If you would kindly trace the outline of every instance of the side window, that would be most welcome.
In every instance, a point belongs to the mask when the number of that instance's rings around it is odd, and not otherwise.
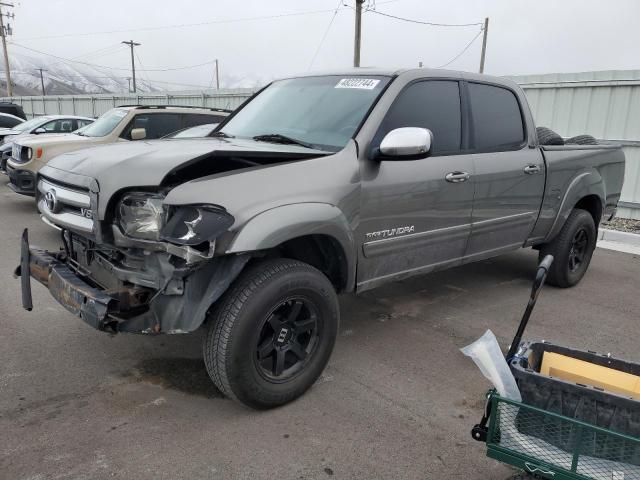
[[[76,128],[81,128],[93,122],[89,120],[79,119],[77,119],[77,124]]]
[[[146,132],[146,139],[158,139],[181,128],[181,115],[177,113],[158,113],[154,114],[137,114],[123,133],[123,137],[129,139],[131,138],[130,134],[132,129],[137,128],[145,128]]]
[[[62,122],[58,120],[54,120],[44,124],[40,127],[38,128],[42,128],[48,133],[61,133],[62,131]]]
[[[54,120],[46,123],[37,128],[42,128],[48,133],[65,133],[74,131],[73,124],[73,120],[69,119],[68,120],[62,119]]]
[[[0,127],[3,128],[10,128],[22,123],[22,121],[16,118],[10,117],[0,116]]]
[[[184,114],[183,127],[184,128],[200,125],[218,123],[225,117],[222,116],[214,115],[192,114]]]
[[[385,134],[394,129],[404,127],[421,127],[430,129],[433,134],[432,152],[435,154],[452,153],[458,152],[461,148],[461,106],[458,82],[442,80],[430,80],[417,82],[410,85],[402,91],[392,105],[383,122],[376,143],[381,141]]]
[[[525,135],[522,117],[518,102],[514,93],[508,89],[490,85],[468,83],[473,126],[472,130],[475,149],[480,150],[502,150],[520,146],[524,141]]]

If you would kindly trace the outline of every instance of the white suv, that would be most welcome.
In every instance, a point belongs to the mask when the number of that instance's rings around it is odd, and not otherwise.
[[[6,169],[10,179],[10,187],[17,193],[33,196],[35,192],[35,181],[37,172],[52,158],[63,153],[103,144],[125,141],[160,138],[175,131],[192,126],[221,122],[231,112],[227,110],[192,107],[148,106],[135,105],[114,108],[105,113],[93,123],[70,134],[40,136],[32,136],[16,139]]]

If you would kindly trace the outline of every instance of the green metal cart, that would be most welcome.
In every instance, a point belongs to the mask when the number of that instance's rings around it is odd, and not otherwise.
[[[563,480],[640,480],[640,465],[630,462],[637,462],[640,449],[640,439],[625,435],[535,407],[500,397],[494,390],[488,394],[489,420],[486,441],[488,457],[511,465],[540,478]],[[567,439],[571,448],[560,449],[542,438],[555,438]],[[539,436],[530,435],[522,432],[537,432]]]
[[[591,387],[580,385],[568,385],[550,378],[555,393],[566,387],[564,400],[582,400],[582,395],[601,409],[596,411],[593,422],[571,417],[526,403],[503,398],[493,389],[488,393],[485,412],[481,421],[472,429],[472,436],[476,441],[486,442],[488,457],[516,467],[538,478],[561,480],[640,480],[640,437],[621,433],[592,423],[611,423],[611,418],[620,414],[619,402],[614,398],[612,403],[596,403],[593,399],[594,395],[609,395],[603,391],[594,391]],[[538,269],[527,308],[506,358],[511,367],[523,361],[521,339],[553,258],[547,256]],[[640,408],[636,408],[628,399],[619,399],[627,406],[624,412],[626,425],[636,434],[640,426]],[[520,382],[526,381],[525,377],[515,375],[522,392],[524,386]],[[536,394],[540,384],[533,386]],[[527,391],[532,391],[530,384]]]

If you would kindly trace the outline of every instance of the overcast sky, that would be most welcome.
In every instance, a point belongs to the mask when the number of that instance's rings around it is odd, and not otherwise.
[[[116,47],[120,41],[132,39],[143,44],[137,50],[142,68],[151,69],[183,67],[219,59],[223,83],[258,81],[303,71],[352,66],[353,55],[354,0],[219,0],[182,0],[173,2],[156,0],[18,0],[14,9],[12,42],[51,54],[124,69],[131,65],[127,46]],[[369,0],[368,4],[379,12],[420,21],[443,23],[476,23],[490,17],[486,65],[485,72],[498,75],[620,69],[640,69],[640,27],[640,0],[447,0]],[[362,66],[417,66],[421,60],[425,66],[440,66],[450,61],[477,35],[480,27],[437,27],[405,22],[370,12],[363,14]],[[167,72],[139,72],[145,78],[207,86],[212,80],[213,64]],[[477,72],[481,46],[481,35],[449,68]],[[206,24],[179,28],[150,28],[206,22]],[[10,45],[10,52],[34,54],[15,45]],[[247,19],[281,14],[289,16],[266,19]],[[88,54],[99,49],[106,49],[93,55]],[[326,38],[318,50],[325,31]],[[334,8],[340,7],[334,18]]]

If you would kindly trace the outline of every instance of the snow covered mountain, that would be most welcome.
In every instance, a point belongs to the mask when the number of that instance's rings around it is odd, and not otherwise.
[[[55,94],[61,95],[72,94],[99,93],[124,93],[129,91],[129,82],[126,77],[130,76],[129,72],[121,70],[109,70],[78,63],[68,63],[49,58],[44,59],[22,54],[11,53],[10,57],[11,71],[14,95],[42,95],[39,67],[46,70],[43,74],[46,93],[50,95]],[[142,92],[151,92],[165,90],[148,82],[137,74],[137,91]],[[7,89],[4,68],[0,72],[0,95],[5,96]],[[0,53],[0,63],[2,58]]]

